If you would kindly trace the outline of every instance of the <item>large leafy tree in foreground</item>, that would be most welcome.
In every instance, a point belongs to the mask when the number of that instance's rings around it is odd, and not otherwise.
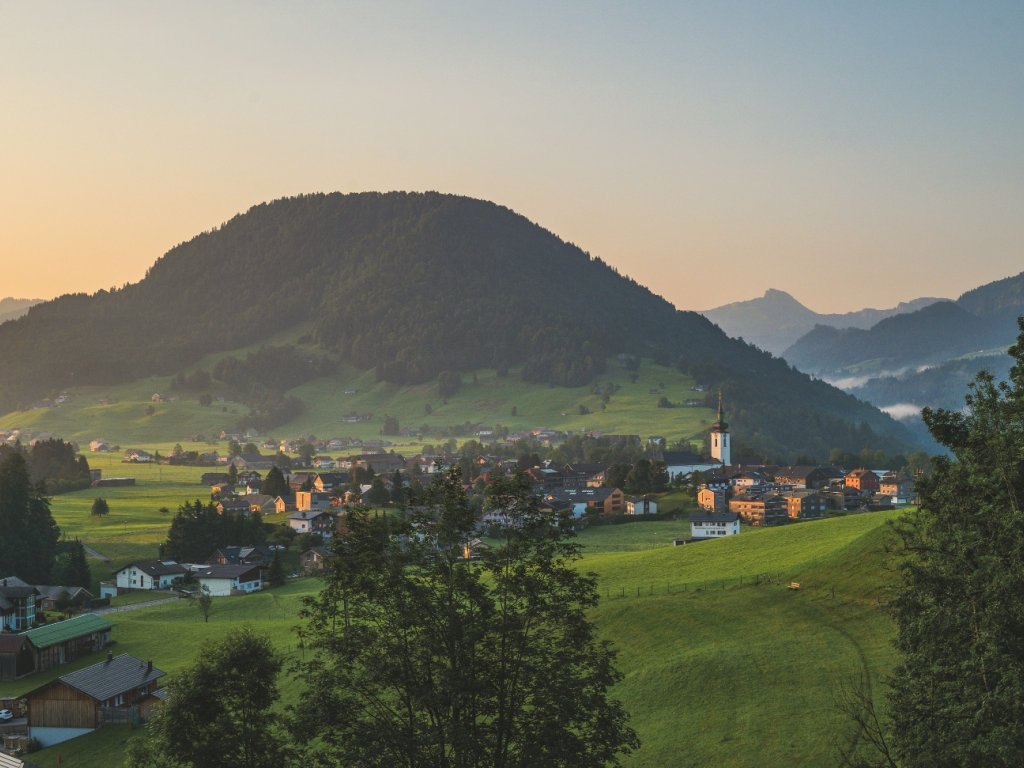
[[[170,696],[157,716],[147,724],[145,734],[131,741],[124,764],[126,768],[259,768],[282,765],[286,742],[277,726],[278,717],[270,709],[279,696],[277,681],[283,662],[267,638],[247,627],[233,632],[219,640],[206,643],[191,666],[174,676],[169,686]]]
[[[897,647],[903,656],[891,680],[890,704],[891,720],[889,764],[938,768],[946,766],[1024,766],[1024,482],[1024,320],[1019,339],[1011,351],[1015,363],[1008,382],[997,382],[984,372],[973,382],[965,411],[925,411],[924,418],[935,438],[950,449],[951,457],[936,458],[934,474],[919,483],[920,511],[904,519],[898,529],[908,552],[902,568],[902,581],[892,609],[898,626]]]
[[[514,481],[499,484],[489,498],[490,509],[505,514],[504,541],[477,561],[466,560],[463,547],[473,534],[474,521],[457,470],[451,471],[419,508],[425,510],[404,527],[362,511],[350,513],[323,591],[305,607],[304,642],[314,653],[301,670],[307,686],[294,723],[296,742],[304,746],[303,765],[332,766],[601,766],[618,763],[617,756],[639,745],[621,706],[609,697],[609,688],[621,677],[613,666],[614,652],[597,637],[586,611],[598,601],[594,579],[573,567],[579,553],[567,521],[542,514],[524,484]]]

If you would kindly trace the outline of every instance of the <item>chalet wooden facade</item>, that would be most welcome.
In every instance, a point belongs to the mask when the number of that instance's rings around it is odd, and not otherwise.
[[[24,635],[29,641],[32,651],[35,671],[43,672],[104,648],[111,643],[111,624],[101,617],[94,614],[83,614],[73,618],[45,625],[28,631]]]
[[[29,674],[35,670],[32,650],[27,638],[23,635],[7,634],[0,634],[0,681],[13,680]]]
[[[155,693],[158,687],[157,680],[165,674],[153,665],[126,654],[114,657],[111,653],[105,661],[62,676],[26,694],[29,709],[28,722],[32,735],[47,747],[110,723],[131,722],[142,718],[138,714],[140,706]]]
[[[13,680],[35,672],[43,672],[104,648],[111,643],[111,624],[104,619],[93,614],[84,614],[73,618],[44,625],[19,634],[0,634],[0,680]]]

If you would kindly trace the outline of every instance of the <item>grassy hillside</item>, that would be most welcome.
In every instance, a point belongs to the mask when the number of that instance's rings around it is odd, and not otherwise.
[[[446,402],[438,396],[436,383],[402,386],[376,381],[373,374],[342,364],[336,374],[316,379],[288,392],[306,403],[303,415],[272,430],[274,436],[283,438],[311,433],[323,438],[346,436],[379,440],[386,415],[398,417],[401,426],[431,430],[425,442],[443,441],[442,433],[467,424],[502,425],[514,431],[543,427],[566,430],[594,430],[607,433],[656,434],[675,440],[685,437],[703,439],[702,431],[714,417],[709,408],[657,408],[661,396],[676,404],[700,395],[692,391],[693,379],[671,368],[644,361],[633,382],[631,373],[614,357],[593,386],[559,387],[523,382],[514,368],[507,377],[498,377],[492,368],[462,375],[463,387]],[[186,448],[189,435],[198,434],[211,438],[222,430],[232,430],[248,407],[228,400],[201,407],[198,393],[182,393],[172,402],[152,403],[153,393],[169,394],[168,378],[148,378],[117,386],[70,388],[68,401],[58,406],[13,412],[0,416],[0,427],[51,432],[80,443],[84,450],[91,439],[102,438],[125,447],[167,450],[179,441]],[[596,385],[611,385],[615,390],[604,405]],[[393,442],[416,446],[424,442],[388,436]],[[353,423],[343,420],[350,414],[365,416],[365,420]],[[209,391],[216,398],[224,393],[215,387]],[[199,365],[208,367],[215,361],[212,356]],[[580,405],[591,412],[581,416]],[[150,405],[156,412],[147,416]]]
[[[835,689],[852,678],[866,676],[880,700],[880,679],[892,666],[891,625],[881,610],[891,578],[884,549],[888,514],[875,513],[764,530],[744,530],[741,537],[674,548],[668,543],[686,527],[680,523],[647,523],[590,529],[580,537],[587,550],[581,566],[598,573],[602,591],[621,584],[689,583],[688,591],[658,589],[603,599],[593,614],[602,632],[620,652],[618,665],[626,677],[615,691],[627,707],[644,745],[624,762],[630,766],[815,766],[836,764],[838,751],[850,748],[853,732],[834,708]],[[302,655],[293,630],[302,597],[318,590],[317,579],[300,579],[274,591],[238,598],[217,598],[209,624],[204,624],[195,609],[183,601],[112,616],[118,650],[153,659],[158,667],[172,673],[188,664],[202,642],[244,622],[270,634],[276,646],[291,658]],[[65,766],[115,766],[131,730],[110,728],[38,754],[40,766],[56,766],[59,753]],[[774,582],[738,584],[738,573],[776,573]],[[0,695],[36,686],[36,679],[0,685]],[[296,699],[295,687],[285,680],[285,704]],[[785,582],[796,577],[804,587],[798,592],[787,589]]]

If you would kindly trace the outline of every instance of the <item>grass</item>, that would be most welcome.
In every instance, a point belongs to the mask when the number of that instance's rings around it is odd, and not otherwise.
[[[834,690],[853,676],[867,675],[880,701],[880,680],[892,666],[891,625],[881,608],[892,580],[884,549],[886,522],[897,513],[873,513],[763,530],[746,530],[738,537],[675,548],[668,542],[686,526],[676,522],[652,522],[590,528],[579,537],[586,550],[582,566],[597,573],[601,586],[692,582],[688,591],[643,593],[603,599],[593,614],[602,636],[615,643],[624,680],[615,688],[644,744],[624,761],[627,766],[813,766],[838,764],[838,751],[848,747],[853,733],[834,707]],[[303,597],[317,592],[320,581],[300,578],[277,590],[236,598],[216,598],[210,622],[206,624],[185,600],[111,616],[118,650],[151,659],[169,674],[188,666],[205,640],[219,637],[230,628],[247,623],[270,635],[275,646],[291,659],[302,655],[294,630]],[[65,766],[98,767],[118,764],[127,729],[110,728],[39,753],[40,766],[55,766],[58,751]],[[739,584],[734,574],[777,571],[802,582],[799,593],[787,589],[785,581]],[[297,701],[296,686],[285,680],[284,703]],[[695,583],[705,578],[722,580],[722,585],[704,590]],[[17,681],[27,690],[39,682]]]
[[[450,430],[468,438],[463,425],[504,426],[515,432],[541,427],[563,430],[667,436],[671,441],[683,438],[699,441],[715,414],[705,407],[657,408],[657,401],[663,396],[676,405],[699,395],[692,391],[693,380],[675,370],[645,360],[638,371],[630,372],[614,357],[594,386],[567,388],[522,382],[516,369],[500,378],[492,368],[463,374],[463,387],[446,402],[437,396],[436,382],[404,387],[377,381],[372,373],[341,364],[335,374],[308,382],[288,392],[305,403],[305,413],[272,431],[274,436],[287,438],[312,433],[322,438],[343,437],[379,439],[386,415],[396,416],[402,426],[430,429],[430,435],[422,439],[389,437],[399,449],[417,450],[426,442],[439,443]],[[125,449],[131,447],[166,453],[178,442],[187,448],[189,435],[199,434],[209,439],[223,430],[231,431],[248,409],[242,404],[225,400],[204,408],[198,401],[199,393],[180,393],[172,402],[152,403],[153,393],[168,394],[169,377],[143,379],[117,386],[69,388],[67,401],[59,406],[13,412],[0,416],[0,427],[50,432],[85,445],[94,438],[103,438]],[[595,390],[599,385],[615,389],[606,404]],[[349,413],[365,416],[363,421],[352,423],[343,420]],[[225,396],[225,389],[216,385],[209,391],[215,398]],[[218,355],[207,358],[196,367],[210,368]]]

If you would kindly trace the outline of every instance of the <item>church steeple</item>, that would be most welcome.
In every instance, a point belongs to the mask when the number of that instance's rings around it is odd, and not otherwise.
[[[724,402],[722,392],[720,388],[719,393],[718,420],[710,426],[711,456],[720,461],[725,467],[731,463],[731,449],[727,423],[724,419]]]

